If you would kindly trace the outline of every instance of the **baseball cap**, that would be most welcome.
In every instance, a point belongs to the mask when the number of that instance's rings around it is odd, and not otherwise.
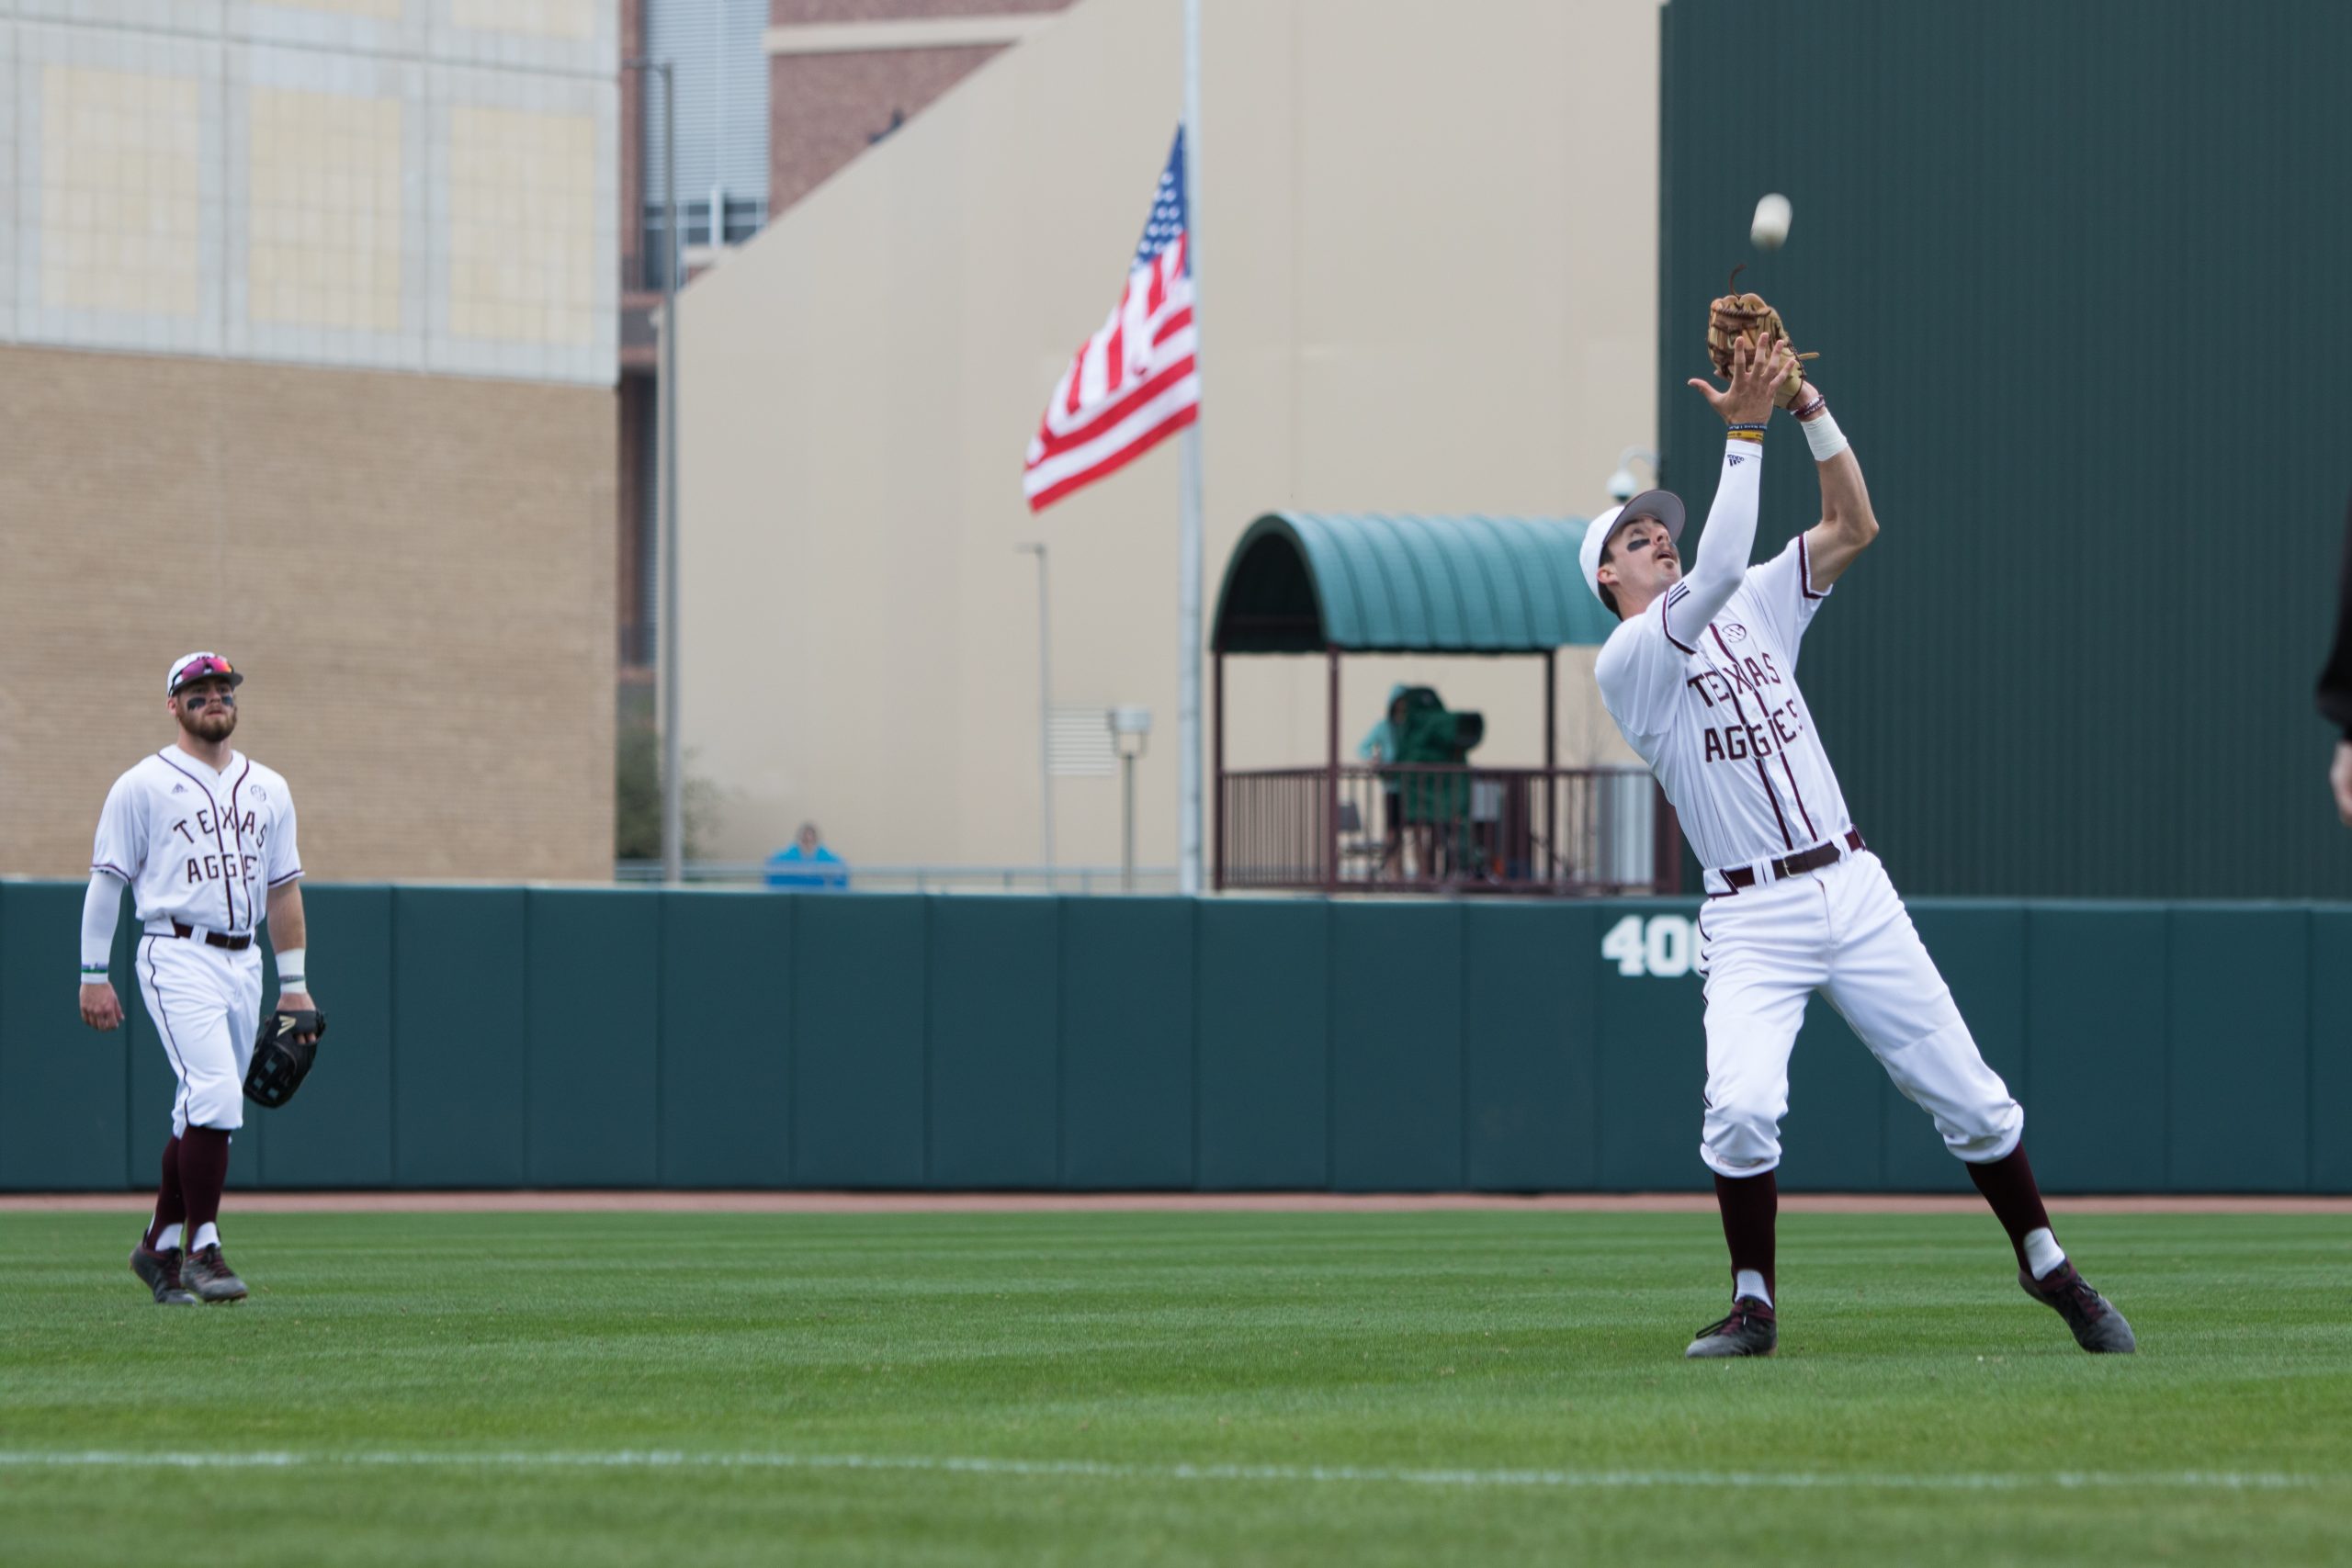
[[[184,685],[199,679],[219,677],[227,679],[232,688],[242,684],[244,677],[234,671],[225,659],[210,651],[198,651],[185,655],[175,660],[167,673],[167,698],[175,695]]]
[[[1601,592],[1597,574],[1607,541],[1622,524],[1647,516],[1661,523],[1679,547],[1686,520],[1683,503],[1676,494],[1660,489],[1636,494],[1623,504],[1597,514],[1589,525],[1578,555],[1585,581],[1597,598]]]

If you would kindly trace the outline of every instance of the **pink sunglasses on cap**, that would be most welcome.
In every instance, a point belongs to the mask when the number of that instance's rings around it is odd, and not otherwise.
[[[232,686],[242,684],[243,677],[233,671],[227,660],[215,654],[202,653],[189,660],[173,672],[167,690],[167,695],[175,695],[184,686],[197,680],[216,677],[228,679]]]

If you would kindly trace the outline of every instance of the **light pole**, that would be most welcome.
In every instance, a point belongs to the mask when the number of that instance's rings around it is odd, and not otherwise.
[[[1016,552],[1035,555],[1037,569],[1042,851],[1047,892],[1054,890],[1055,855],[1051,755],[1051,718],[1047,546],[1043,542],[1027,542],[1016,546]]]
[[[660,725],[662,732],[662,842],[664,884],[674,886],[683,881],[684,823],[678,648],[679,637],[677,384],[678,290],[681,260],[675,182],[674,91],[673,62],[641,59],[625,60],[623,68],[639,73],[640,104],[645,75],[659,74],[662,85],[664,230],[663,305],[662,314],[658,457],[662,471],[660,654]]]
[[[1641,460],[1650,468],[1654,484],[1658,475],[1658,454],[1637,445],[1625,447],[1619,456],[1616,468],[1608,482],[1608,492],[1612,499],[1621,504],[1632,499],[1641,489],[1639,482],[1630,468],[1631,461]]]
[[[1127,893],[1135,892],[1135,784],[1136,762],[1145,752],[1151,726],[1151,716],[1148,707],[1123,705],[1111,708],[1106,716],[1122,764],[1124,791],[1123,819],[1122,889]]]
[[[1180,515],[1178,740],[1179,751],[1179,889],[1187,897],[1202,892],[1202,840],[1203,819],[1201,749],[1202,600],[1204,564],[1204,485],[1203,427],[1196,418],[1180,434]],[[1196,326],[1195,369],[1201,365],[1198,327],[1204,309],[1201,260],[1201,0],[1183,0],[1183,108],[1185,247],[1186,267],[1193,285],[1193,316]]]

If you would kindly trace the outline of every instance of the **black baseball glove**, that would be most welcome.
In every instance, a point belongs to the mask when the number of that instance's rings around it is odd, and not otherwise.
[[[326,1032],[327,1019],[322,1011],[311,1010],[277,1011],[263,1018],[243,1089],[246,1097],[265,1108],[279,1108],[294,1096],[314,1063],[318,1040]]]

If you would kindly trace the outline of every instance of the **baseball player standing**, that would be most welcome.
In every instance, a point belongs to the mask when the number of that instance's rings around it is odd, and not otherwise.
[[[176,660],[167,672],[166,707],[179,726],[176,743],[141,760],[119,778],[107,795],[97,829],[81,937],[80,1014],[94,1030],[115,1030],[123,1014],[107,974],[122,886],[130,885],[143,933],[135,951],[139,984],[178,1082],[153,1222],[130,1254],[130,1266],[161,1304],[241,1300],[247,1289],[222,1256],[217,1224],[232,1134],[243,1122],[243,1085],[258,1032],[262,980],[258,930],[266,919],[276,940],[281,1009],[311,1010],[305,976],[305,930],[294,806],[283,777],[230,749],[243,676],[217,654],[198,651]]]
[[[1713,1172],[1734,1276],[1732,1311],[1687,1347],[1690,1358],[1768,1355],[1776,1348],[1775,1235],[1780,1123],[1787,1109],[1788,1065],[1810,993],[1824,993],[1907,1097],[1926,1109],[2009,1234],[2026,1293],[2059,1311],[2085,1350],[2131,1352],[2136,1344],[2125,1318],[2076,1272],[2055,1239],[2021,1144],[2023,1111],[1983,1058],[1884,870],[1855,828],[1795,677],[1801,637],[1836,583],[1879,531],[1857,460],[1815,388],[1800,380],[1786,339],[1740,337],[1724,390],[1692,380],[1730,427],[1717,491],[1687,581],[1677,551],[1686,515],[1679,497],[1653,490],[1592,520],[1581,547],[1587,583],[1621,621],[1597,659],[1597,679],[1608,710],[1659,781],[1706,873],[1698,969],[1705,976],[1707,1064],[1702,1158]],[[1822,519],[1770,560],[1753,566],[1765,424],[1777,396],[1790,401],[1817,462]]]

